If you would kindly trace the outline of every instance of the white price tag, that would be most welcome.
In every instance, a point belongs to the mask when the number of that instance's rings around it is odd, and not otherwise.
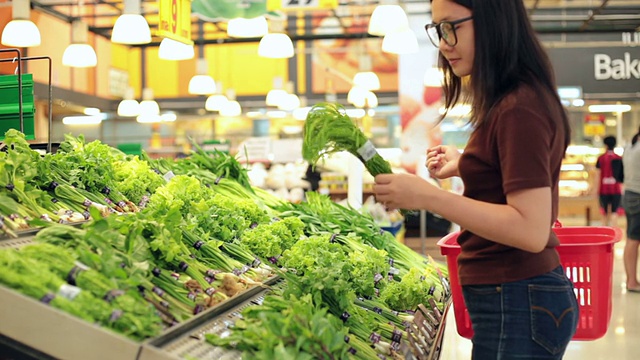
[[[372,158],[377,154],[377,152],[373,144],[369,141],[367,141],[364,145],[357,150],[358,154],[362,157],[365,162],[370,160]]]
[[[72,285],[64,284],[62,285],[61,285],[58,291],[58,296],[60,296],[72,301],[80,294],[82,290],[78,287]]]
[[[168,172],[163,176],[166,181],[170,181],[174,176],[175,178],[175,174],[171,171]]]

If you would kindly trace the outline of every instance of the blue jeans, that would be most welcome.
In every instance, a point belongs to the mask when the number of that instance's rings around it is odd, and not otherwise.
[[[495,285],[469,285],[462,288],[465,301],[474,329],[472,358],[476,360],[539,359],[561,359],[569,342],[575,333],[579,317],[579,311],[573,284],[563,272],[563,268],[560,266],[551,272],[525,280]]]

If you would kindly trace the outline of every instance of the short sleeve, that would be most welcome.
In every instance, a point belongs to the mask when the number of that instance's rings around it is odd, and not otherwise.
[[[552,186],[552,176],[554,169],[551,169],[552,150],[555,134],[555,128],[550,120],[541,114],[528,108],[514,107],[502,113],[496,120],[496,139],[502,176],[504,194],[519,190]]]

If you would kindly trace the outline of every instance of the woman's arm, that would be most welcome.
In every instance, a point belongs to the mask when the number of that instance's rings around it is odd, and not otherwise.
[[[413,175],[405,174],[387,174],[376,176],[374,189],[377,201],[384,203],[391,208],[424,209],[442,216],[479,236],[505,245],[531,252],[539,252],[544,249],[548,241],[551,222],[551,208],[552,196],[550,187],[545,187],[515,191],[507,195],[507,204],[493,204],[472,199],[437,188],[421,178]]]

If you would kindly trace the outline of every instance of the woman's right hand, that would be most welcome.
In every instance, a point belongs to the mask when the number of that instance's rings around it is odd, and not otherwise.
[[[445,179],[454,176],[459,176],[458,167],[458,161],[461,154],[458,151],[455,147],[440,145],[427,149],[427,158],[426,165],[431,177],[439,179]]]

